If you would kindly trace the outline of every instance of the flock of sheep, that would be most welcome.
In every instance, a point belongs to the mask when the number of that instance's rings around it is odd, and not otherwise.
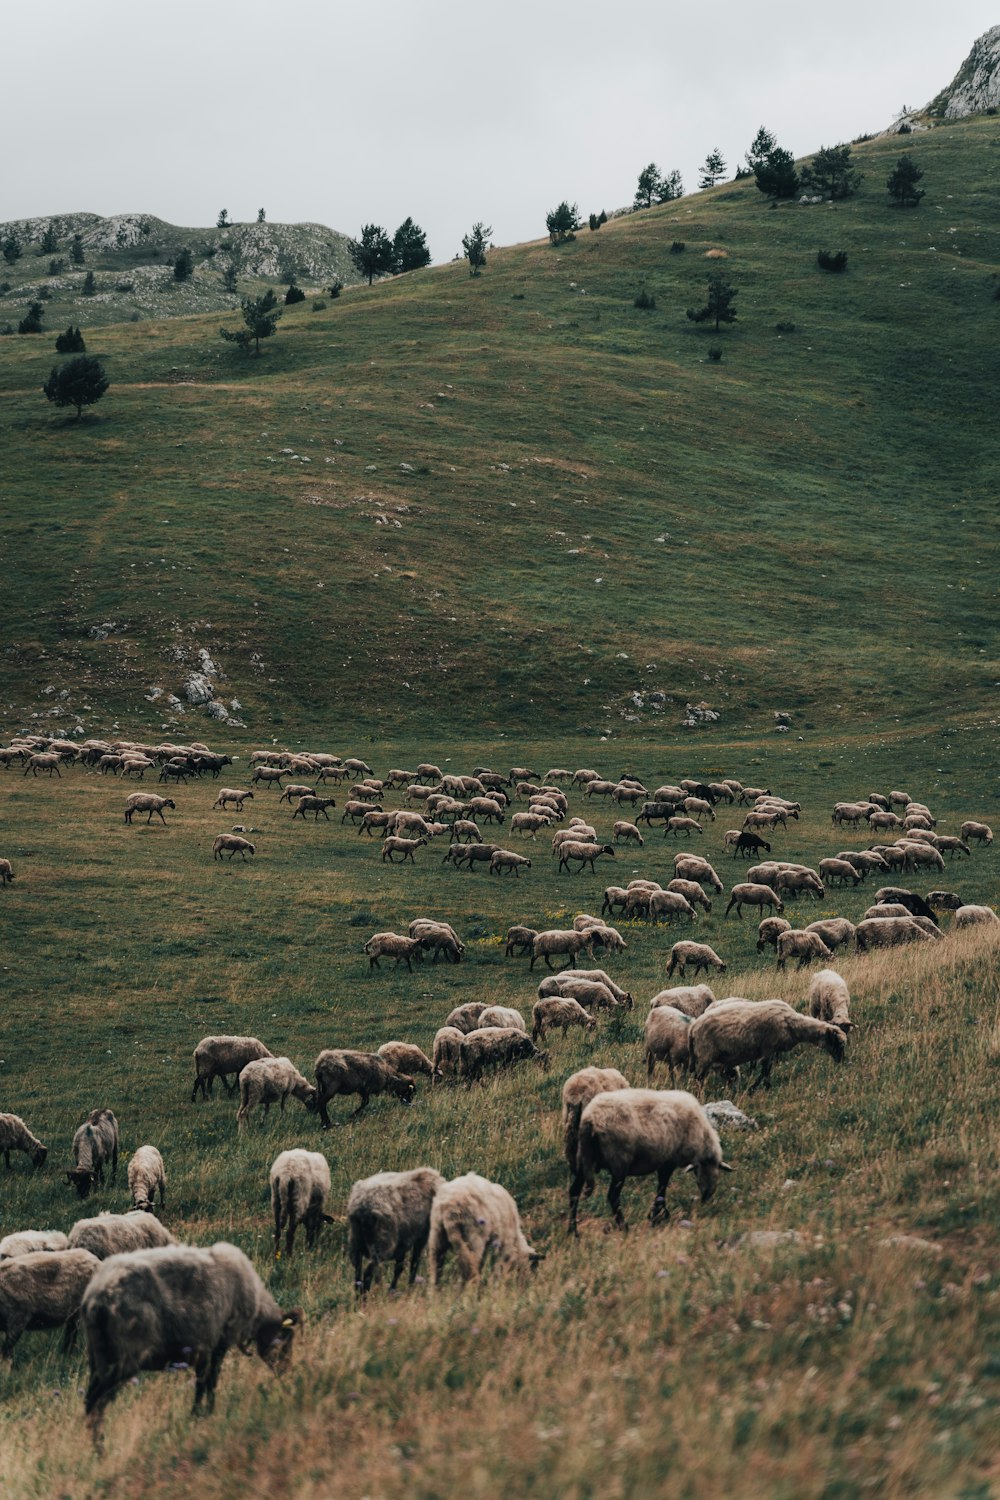
[[[160,1221],[168,1181],[160,1151],[147,1142],[128,1159],[129,1212],[80,1219],[68,1233],[21,1228],[0,1241],[0,1325],[7,1357],[24,1330],[63,1326],[68,1347],[78,1320],[85,1326],[90,1373],[85,1405],[97,1438],[107,1404],[136,1372],[186,1364],[196,1372],[195,1406],[212,1402],[223,1358],[231,1346],[252,1347],[274,1368],[286,1361],[303,1318],[301,1307],[280,1308],[245,1255],[233,1245],[182,1246]],[[665,838],[700,838],[720,805],[746,807],[743,823],[718,841],[734,858],[772,853],[765,838],[799,819],[801,805],[731,779],[713,783],[686,780],[650,791],[634,776],[606,781],[594,771],[554,768],[542,779],[528,767],[452,775],[429,763],[376,778],[362,759],[258,751],[250,759],[251,787],[219,790],[213,808],[241,810],[258,789],[273,788],[298,816],[328,817],[335,800],[317,789],[350,779],[342,817],[364,835],[380,834],[383,861],[413,861],[417,851],[448,835],[445,863],[472,871],[481,863],[493,874],[532,868],[529,858],[483,839],[482,822],[532,841],[547,832],[558,871],[591,870],[621,844],[640,849],[656,826]],[[433,1087],[449,1079],[472,1086],[491,1070],[551,1061],[538,1043],[573,1026],[593,1034],[601,1017],[633,1010],[634,997],[595,962],[598,954],[622,955],[627,942],[606,918],[694,923],[726,886],[709,860],[687,851],[676,853],[669,883],[641,880],[605,888],[601,916],[580,912],[568,929],[508,928],[505,952],[546,964],[528,1022],[518,1009],[475,1001],[453,1008],[426,1051],[411,1042],[387,1041],[375,1052],[325,1048],[313,1064],[314,1082],[255,1037],[210,1036],[196,1046],[192,1099],[210,1099],[215,1078],[238,1095],[237,1130],[293,1098],[329,1128],[332,1099],[357,1095],[359,1116],[378,1094],[410,1104],[422,1074]],[[827,961],[853,941],[856,951],[941,939],[940,912],[951,910],[957,927],[998,921],[990,907],[965,904],[954,893],[883,886],[858,924],[836,916],[795,929],[783,915],[786,899],[823,899],[829,886],[934,868],[994,839],[986,823],[966,821],[957,836],[938,834],[930,809],[898,791],[835,805],[831,822],[896,836],[893,842],[829,854],[815,869],[775,858],[759,863],[731,888],[724,916],[758,911],[757,950],[775,949],[777,963]],[[705,1105],[690,1091],[633,1087],[617,1069],[587,1066],[567,1077],[562,1092],[562,1131],[569,1176],[570,1229],[576,1233],[579,1202],[607,1172],[611,1215],[622,1226],[621,1194],[628,1177],[656,1176],[651,1222],[663,1220],[671,1174],[690,1169],[706,1202],[727,1170],[717,1129],[731,1105]],[[448,1182],[435,1169],[423,1166],[356,1181],[347,1199],[348,1252],[359,1296],[367,1294],[382,1266],[396,1287],[407,1260],[412,1284],[426,1247],[435,1287],[451,1254],[465,1281],[497,1268],[531,1268],[542,1258],[525,1237],[516,1202],[502,1186],[470,1172]],[[719,996],[704,982],[663,988],[650,1001],[641,1045],[648,1085],[663,1066],[674,1084],[687,1072],[700,1088],[710,1074],[768,1085],[775,1059],[803,1043],[843,1061],[852,1027],[848,985],[832,966],[814,975],[805,1013],[782,1001]],[[75,761],[97,774],[184,784],[233,763],[205,747],[26,740],[0,750],[0,765],[51,777]],[[300,1225],[310,1248],[329,1217],[330,1165],[321,1151],[281,1150],[269,1170],[275,1250],[291,1254]],[[462,962],[467,949],[453,925],[418,916],[405,933],[377,932],[363,945],[369,963]],[[66,1182],[83,1199],[117,1172],[120,1130],[113,1111],[95,1108],[75,1133]],[[632,821],[617,818],[607,842],[583,816],[570,816],[567,783],[585,796],[635,808]],[[0,1112],[0,1154],[24,1153],[35,1169],[43,1168],[48,1150],[19,1115]],[[684,938],[670,948],[666,978],[727,967],[711,946]],[[150,792],[131,792],[124,819],[163,817],[175,800]],[[256,853],[240,828],[216,837],[213,856]],[[385,793],[402,790],[402,806],[386,811]],[[10,860],[0,860],[3,885],[15,877]]]

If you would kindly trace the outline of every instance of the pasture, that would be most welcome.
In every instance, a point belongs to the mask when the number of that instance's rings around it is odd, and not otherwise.
[[[653,830],[588,875],[556,875],[549,842],[483,832],[533,859],[519,879],[452,870],[438,838],[403,867],[381,863],[378,842],[340,824],[343,786],[330,822],[293,820],[278,791],[261,789],[240,815],[210,810],[218,787],[246,785],[249,740],[233,745],[221,734],[208,739],[239,757],[219,777],[164,790],[178,803],[166,826],[123,823],[127,785],[72,766],[53,782],[0,771],[1,854],[12,859],[17,879],[0,893],[0,1107],[21,1114],[50,1148],[46,1168],[1,1170],[0,1228],[69,1226],[84,1213],[124,1208],[126,1157],[145,1140],[160,1146],[169,1176],[164,1221],[181,1240],[230,1239],[248,1252],[280,1301],[302,1303],[309,1321],[290,1373],[278,1383],[258,1364],[228,1356],[214,1417],[190,1420],[190,1372],[147,1375],[111,1409],[105,1455],[90,1454],[82,1424],[83,1354],[62,1358],[56,1334],[27,1334],[16,1349],[0,1417],[4,1496],[172,1495],[205,1482],[219,1495],[495,1495],[641,1496],[669,1485],[685,1496],[849,1497],[856,1494],[988,1496],[994,1492],[997,1355],[997,1093],[1000,1029],[996,933],[974,929],[925,946],[836,962],[851,987],[853,1030],[845,1067],[808,1048],[779,1061],[770,1091],[728,1090],[709,1078],[703,1098],[730,1097],[758,1121],[757,1132],[722,1134],[734,1172],[703,1207],[690,1177],[673,1179],[666,1227],[649,1228],[652,1178],[625,1186],[628,1235],[610,1234],[604,1182],[582,1207],[580,1241],[569,1241],[558,1098],[567,1074],[593,1061],[645,1084],[641,1037],[648,999],[662,985],[671,942],[689,936],[713,944],[729,971],[708,977],[718,995],[779,996],[802,1007],[811,977],[755,953],[755,916],[723,919],[723,897],[691,929],[619,922],[627,951],[597,959],[637,999],[634,1012],[602,1017],[596,1036],[550,1037],[548,1072],[528,1063],[476,1086],[420,1084],[410,1109],[383,1098],[347,1122],[356,1101],[334,1101],[328,1134],[295,1102],[237,1136],[234,1098],[190,1104],[192,1047],[206,1033],[255,1034],[310,1075],[319,1050],[412,1040],[427,1050],[452,1006],[477,998],[529,1011],[545,967],[502,955],[508,925],[569,926],[576,911],[599,911],[603,888],[641,875],[667,881],[674,853],[689,846]],[[993,775],[989,732],[965,729],[953,755],[940,725],[875,741],[842,734],[804,748],[792,732],[766,744],[696,735],[679,743],[645,739],[379,741],[328,734],[307,747],[363,755],[378,774],[429,756],[450,771],[521,764],[634,770],[650,789],[664,779],[734,775],[804,803],[803,817],[772,837],[775,856],[810,863],[869,838],[830,826],[833,802],[898,785],[930,804],[946,834],[968,817],[990,817]],[[531,1242],[547,1256],[531,1279],[374,1293],[359,1308],[345,1251],[344,1207],[351,1182],[378,1170],[429,1164],[451,1177],[474,1169],[513,1192]],[[312,1252],[272,1259],[266,1171],[280,1150],[301,1144],[330,1158],[334,1218]],[[998,903],[996,845],[927,878],[879,879],[786,910],[796,927],[833,913],[857,919],[882,883],[953,889],[969,902]],[[74,1127],[97,1104],[118,1113],[125,1152],[118,1178],[81,1206],[63,1179]],[[450,920],[468,946],[464,961],[368,971],[363,942],[420,914]],[[746,873],[721,847],[745,810],[722,808],[690,846],[713,862],[728,887]],[[211,840],[237,823],[253,827],[254,861],[213,862]],[[608,837],[618,810],[573,792],[569,803]],[[783,1236],[768,1247],[739,1241],[759,1229]]]

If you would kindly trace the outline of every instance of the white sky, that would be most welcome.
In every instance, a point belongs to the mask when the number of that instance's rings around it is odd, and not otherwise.
[[[8,127],[0,185],[0,220],[74,211],[148,213],[187,226],[211,226],[224,205],[233,220],[252,219],[263,204],[271,221],[316,221],[356,236],[365,221],[393,230],[409,214],[425,229],[434,260],[449,260],[475,219],[488,223],[499,245],[541,237],[546,212],[565,197],[586,213],[630,204],[639,172],[648,161],[680,170],[689,193],[708,150],[720,146],[732,172],[762,122],[796,155],[884,127],[902,106],[921,106],[950,81],[978,36],[1000,20],[997,0],[910,0],[718,0],[702,7],[665,0],[518,0],[489,5],[462,0],[287,0],[281,5],[254,0],[25,0],[3,8],[4,114]]]

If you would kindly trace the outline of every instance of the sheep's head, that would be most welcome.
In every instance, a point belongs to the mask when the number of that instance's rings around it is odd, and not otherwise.
[[[262,1324],[256,1334],[256,1348],[261,1359],[273,1369],[280,1369],[289,1361],[296,1332],[304,1322],[304,1312],[300,1306],[283,1312],[280,1323],[270,1320]]]
[[[405,1105],[410,1105],[416,1089],[415,1081],[411,1076],[401,1073],[394,1077],[390,1078],[388,1085],[389,1091]]]
[[[95,1175],[92,1171],[82,1168],[74,1168],[66,1172],[66,1182],[75,1188],[78,1196],[82,1199],[87,1197],[96,1180]]]
[[[845,1032],[837,1025],[827,1024],[825,1030],[822,1041],[823,1049],[837,1062],[844,1062],[846,1057],[846,1046],[847,1040]]]
[[[29,1154],[32,1163],[35,1168],[41,1168],[44,1164],[48,1153],[47,1149],[44,1145],[36,1144],[31,1150]]]

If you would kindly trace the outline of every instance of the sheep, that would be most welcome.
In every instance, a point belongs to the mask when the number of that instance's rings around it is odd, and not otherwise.
[[[354,798],[346,800],[341,820],[342,826],[349,819],[355,826],[359,819],[363,819],[370,812],[379,812],[383,810],[380,805],[373,805],[371,802]]]
[[[666,884],[665,891],[681,894],[691,906],[700,906],[709,914],[712,910],[712,902],[698,882],[684,879],[673,879]]]
[[[222,860],[224,853],[228,852],[230,863],[238,851],[241,855],[242,862],[246,861],[247,853],[254,857],[257,848],[254,843],[242,836],[234,833],[225,833],[217,836],[213,843],[213,859]]]
[[[505,814],[499,801],[489,797],[473,797],[469,801],[465,810],[467,816],[477,820],[481,819],[502,825],[505,820]]]
[[[103,1213],[95,1217],[77,1220],[68,1234],[69,1248],[87,1250],[100,1260],[134,1251],[176,1244],[175,1238],[155,1216],[143,1211],[133,1209],[123,1214]]]
[[[5,886],[16,878],[13,869],[11,860],[3,857],[0,861],[0,885]]]
[[[832,822],[836,825],[848,823],[856,827],[868,818],[873,809],[868,803],[856,803],[840,802],[835,805],[832,814]]]
[[[553,929],[544,931],[537,935],[532,944],[532,953],[529,969],[533,969],[536,961],[539,957],[544,958],[547,969],[552,970],[550,959],[553,955],[567,955],[567,969],[581,952],[586,952],[589,958],[593,958],[594,928],[582,932]]]
[[[232,1074],[238,1081],[238,1075],[248,1062],[273,1056],[270,1050],[255,1037],[218,1035],[203,1038],[193,1052],[196,1074],[191,1096],[191,1103],[196,1100],[199,1090],[205,1100],[211,1095],[214,1078],[221,1077],[228,1095],[235,1092],[239,1082],[230,1085],[227,1075]]]
[[[516,952],[523,955],[530,952],[534,940],[538,935],[538,930],[516,924],[507,929],[505,948],[505,956],[513,956]]]
[[[27,776],[30,772],[35,779],[39,770],[47,770],[50,780],[54,771],[58,779],[62,779],[59,769],[60,757],[57,753],[39,752],[28,756],[25,765],[23,775]]]
[[[628,1081],[617,1069],[592,1067],[583,1068],[570,1076],[562,1087],[562,1122],[565,1156],[571,1172],[575,1174],[577,1163],[577,1149],[580,1117],[584,1108],[598,1093],[629,1088]]]
[[[945,867],[943,856],[938,850],[928,845],[913,842],[904,844],[905,855],[903,869],[908,870],[914,870],[926,866],[931,866],[943,872]]]
[[[922,812],[915,812],[908,810],[902,824],[904,831],[917,830],[929,830],[936,825],[936,820]]]
[[[491,1255],[499,1270],[521,1271],[529,1266],[532,1270],[543,1257],[525,1239],[515,1199],[501,1186],[472,1172],[439,1186],[431,1205],[429,1243],[432,1283],[439,1286],[449,1249],[454,1252],[459,1273],[463,1281],[483,1275]]]
[[[489,1005],[480,1014],[476,1029],[494,1028],[526,1030],[525,1022],[520,1012],[514,1008],[498,1005]]]
[[[293,820],[301,816],[304,822],[307,811],[314,811],[314,821],[318,821],[321,812],[326,821],[330,821],[328,809],[337,805],[334,797],[322,797],[309,794],[300,796],[295,809],[292,814]]]
[[[79,1198],[87,1198],[93,1186],[103,1183],[105,1164],[110,1160],[112,1181],[116,1178],[119,1144],[118,1122],[111,1109],[99,1108],[94,1110],[75,1132],[72,1147],[74,1168],[65,1173],[66,1182],[75,1188]]]
[[[459,963],[465,951],[465,945],[461,942],[453,928],[447,923],[421,918],[417,918],[410,923],[408,936],[419,941],[424,949],[433,952],[435,963],[441,951],[452,963]]]
[[[9,1234],[0,1239],[0,1262],[31,1253],[63,1251],[69,1248],[68,1236],[60,1231],[23,1230]]]
[[[644,847],[644,840],[636,824],[625,820],[615,820],[613,827],[613,838],[615,842],[624,841],[637,843],[640,847]]]
[[[446,1027],[456,1028],[465,1034],[478,1028],[479,1018],[488,1007],[485,1002],[468,1002],[452,1009],[444,1023]]]
[[[250,777],[252,785],[263,784],[266,788],[275,785],[283,789],[282,776],[288,773],[284,767],[269,767],[258,764],[254,767]]]
[[[524,833],[536,840],[538,831],[549,826],[552,818],[546,813],[528,811],[515,813],[511,818],[510,827],[510,833]]]
[[[563,844],[568,842],[597,843],[596,830],[591,825],[580,822],[574,822],[559,830],[552,837],[551,846],[554,856]]]
[[[568,995],[546,997],[535,1001],[532,1010],[533,1026],[531,1036],[533,1042],[543,1038],[549,1030],[560,1028],[565,1038],[570,1025],[579,1025],[589,1032],[597,1028],[596,1017],[588,1013],[578,1001]]]
[[[797,958],[799,970],[805,967],[814,960],[828,959],[832,957],[832,952],[816,931],[790,930],[779,934],[776,945],[777,969],[784,971],[788,958]]]
[[[596,779],[586,783],[584,787],[584,795],[589,798],[595,796],[607,797],[613,795],[616,783],[603,779]]]
[[[349,1118],[356,1118],[365,1110],[371,1097],[387,1092],[405,1105],[410,1105],[416,1087],[414,1078],[398,1070],[377,1054],[345,1049],[324,1049],[318,1056],[315,1065],[317,1085],[317,1105],[323,1129],[330,1128],[331,1123],[326,1104],[335,1097],[359,1094],[361,1102]]]
[[[177,1359],[181,1350],[196,1373],[194,1411],[205,1401],[209,1411],[214,1408],[215,1390],[223,1360],[230,1347],[255,1348],[258,1354],[271,1368],[280,1369],[288,1359],[296,1331],[303,1321],[302,1309],[281,1310],[242,1250],[220,1241],[209,1248],[174,1246],[144,1251],[106,1262],[95,1272],[84,1294],[81,1315],[87,1336],[90,1376],[84,1404],[95,1444],[99,1443],[105,1409],[123,1385],[142,1370],[161,1370]]]
[[[697,881],[703,884],[707,881],[718,894],[722,894],[725,888],[723,883],[709,861],[695,855],[680,853],[674,856],[674,872],[676,877]]]
[[[625,888],[610,886],[605,889],[601,909],[602,914],[610,914],[617,909],[624,911],[627,905],[629,893]]]
[[[778,940],[781,934],[791,930],[791,924],[787,919],[772,916],[762,919],[758,926],[758,935],[756,949],[758,953],[762,953],[766,946],[770,945],[776,949]]]
[[[412,1076],[421,1073],[433,1078],[434,1065],[421,1048],[413,1044],[396,1041],[389,1041],[379,1046],[376,1055],[382,1058],[398,1071]]]
[[[709,945],[686,940],[674,944],[670,952],[670,959],[667,971],[668,978],[677,970],[683,977],[687,965],[691,965],[695,973],[713,967],[725,972],[726,964]]]
[[[34,1135],[21,1117],[11,1113],[0,1113],[0,1152],[8,1169],[11,1165],[10,1157],[12,1151],[22,1152],[27,1155],[34,1168],[40,1168],[44,1165],[47,1155],[47,1148]]]
[[[246,1064],[239,1074],[240,1103],[237,1113],[237,1125],[240,1132],[244,1130],[252,1110],[259,1105],[263,1105],[263,1114],[265,1121],[272,1103],[278,1102],[283,1114],[289,1094],[299,1099],[309,1112],[316,1109],[316,1090],[295,1067],[288,1057],[272,1057],[253,1060]]]
[[[272,1164],[269,1175],[271,1200],[274,1219],[274,1258],[280,1255],[281,1230],[285,1230],[285,1255],[292,1255],[296,1230],[300,1223],[304,1225],[307,1249],[312,1247],[324,1223],[334,1223],[332,1217],[324,1211],[331,1184],[329,1163],[321,1153],[300,1149],[281,1151]]]
[[[665,917],[668,922],[675,917],[686,916],[691,922],[695,922],[696,914],[694,908],[684,895],[677,891],[661,890],[650,894],[648,901],[648,911],[650,920],[656,925],[661,917]]]
[[[716,999],[714,992],[706,983],[692,986],[681,986],[663,989],[656,994],[650,1002],[650,1009],[665,1006],[670,1006],[692,1019],[699,1017]]]
[[[1000,919],[992,909],[983,905],[964,904],[955,913],[953,926],[957,929],[980,925],[989,925],[996,924]]]
[[[907,908],[900,903],[888,902],[884,903],[878,903],[869,907],[863,914],[861,920],[874,920],[882,918],[899,917],[908,917],[912,915]]]
[[[848,881],[855,886],[861,883],[864,878],[863,874],[849,861],[832,858],[824,858],[819,861],[818,874],[823,882],[830,885],[838,883],[842,886]]]
[[[832,953],[839,947],[847,945],[854,939],[855,925],[846,918],[827,918],[810,923],[802,930],[816,933]]]
[[[783,811],[778,809],[754,809],[746,814],[741,832],[752,832],[757,829],[774,830],[779,822],[785,823],[785,815]]]
[[[572,783],[585,788],[586,784],[590,782],[600,780],[600,773],[591,769],[579,769],[573,774]]]
[[[947,910],[956,911],[964,904],[962,898],[955,893],[941,890],[929,892],[926,899],[928,905],[935,910]]]
[[[400,862],[405,862],[408,858],[411,863],[415,863],[414,855],[418,848],[426,845],[429,840],[425,837],[411,839],[393,836],[384,838],[382,845],[381,856],[383,862],[396,863],[393,856],[398,852],[402,857]]]
[[[672,1173],[679,1167],[693,1167],[704,1203],[715,1193],[719,1172],[733,1170],[723,1160],[719,1138],[699,1102],[688,1092],[626,1088],[601,1091],[583,1108],[580,1118],[575,1169],[570,1189],[570,1233],[577,1234],[577,1208],[581,1195],[592,1190],[597,1172],[606,1170],[611,1178],[607,1199],[617,1228],[626,1227],[619,1200],[627,1177],[657,1174],[657,1189],[649,1218],[654,1225],[667,1217],[665,1196]]]
[[[438,1029],[435,1035],[433,1047],[433,1070],[432,1079],[444,1077],[445,1073],[457,1074],[460,1055],[460,1046],[466,1032],[457,1026],[445,1025]],[[475,1029],[474,1023],[469,1029]]]
[[[484,842],[483,843],[455,844],[450,845],[444,857],[442,863],[450,862],[456,866],[466,865],[470,871],[479,863],[491,861],[493,855],[499,847],[496,843]]]
[[[774,888],[777,893],[793,896],[808,894],[818,900],[822,900],[825,895],[825,886],[817,873],[808,869],[793,869],[783,868],[778,870],[774,882]]]
[[[666,821],[664,828],[664,838],[671,834],[676,836],[683,832],[689,838],[694,834],[702,835],[703,831],[699,823],[689,817],[672,815]]]
[[[852,1028],[849,1011],[850,997],[847,984],[834,969],[823,969],[816,974],[811,983],[809,993],[809,1011],[811,1016],[837,1026],[847,1035]]]
[[[739,1066],[756,1062],[760,1065],[758,1083],[768,1088],[775,1058],[804,1042],[820,1047],[837,1062],[845,1060],[846,1036],[839,1026],[799,1013],[783,1001],[771,999],[756,1002],[732,1000],[723,1005],[710,1007],[706,1013],[692,1024],[690,1035],[691,1062],[696,1076],[701,1081],[714,1069],[732,1081]]]
[[[574,918],[574,929],[578,931],[589,930],[595,928],[603,928],[605,925],[603,916],[597,916],[587,913],[578,913]]]
[[[359,1294],[366,1295],[380,1266],[392,1262],[395,1266],[389,1290],[395,1291],[408,1253],[410,1258],[409,1283],[413,1286],[430,1230],[431,1207],[436,1194],[446,1181],[441,1174],[427,1166],[407,1171],[385,1171],[354,1183],[348,1199],[347,1214],[349,1230],[348,1251],[354,1268],[355,1286]]]
[[[706,814],[713,823],[716,819],[716,815],[710,802],[700,797],[690,796],[685,798],[681,804],[687,814],[696,818],[699,822]]]
[[[490,1067],[507,1068],[522,1060],[536,1059],[546,1064],[548,1055],[538,1049],[525,1030],[517,1027],[484,1027],[465,1034],[459,1050],[459,1073],[470,1083],[482,1077],[485,1070]]]
[[[63,1353],[68,1352],[74,1340],[81,1301],[89,1281],[100,1265],[99,1260],[83,1248],[23,1253],[0,1263],[0,1331],[4,1335],[0,1356],[12,1359],[14,1348],[23,1332],[64,1326]]]
[[[420,962],[424,951],[420,940],[389,932],[375,933],[366,943],[363,950],[369,956],[369,968],[380,968],[379,958],[384,957],[394,958],[397,968],[400,962],[405,962],[408,970],[412,973],[411,960]]]
[[[763,798],[771,797],[770,789],[750,787],[741,787],[737,795],[737,802],[741,804],[752,804]]]
[[[862,921],[856,926],[855,937],[856,950],[861,954],[876,948],[895,946],[913,941],[918,942],[931,940],[929,934],[922,931],[913,917],[902,918],[896,917]]]
[[[452,842],[460,841],[482,843],[483,839],[481,831],[474,820],[466,819],[455,819],[451,826],[450,837]],[[512,819],[512,831],[515,824]]]
[[[571,987],[578,979],[588,983],[599,983],[607,989],[618,1004],[629,1010],[634,1009],[634,1000],[632,994],[621,988],[602,968],[582,969],[566,968],[556,974],[541,981],[538,987],[539,998],[552,993],[569,993],[575,998],[579,998]]]
[[[894,887],[883,887],[876,891],[875,896],[876,903],[897,903],[902,905],[914,916],[921,915],[933,919],[934,915],[933,909],[923,897],[904,888]]]
[[[897,814],[890,811],[881,809],[876,806],[870,808],[868,816],[869,827],[873,831],[886,831],[902,827],[902,821]]]
[[[625,920],[631,920],[644,917],[648,918],[650,913],[650,901],[656,892],[644,887],[631,887],[627,890],[624,912]]]
[[[664,1062],[668,1066],[672,1084],[678,1068],[687,1068],[689,1061],[689,1033],[693,1018],[669,1004],[661,1004],[651,1008],[647,1016],[644,1033],[647,1080],[652,1080],[657,1062]]]
[[[771,844],[751,831],[745,830],[730,830],[724,837],[723,843],[725,847],[732,847],[734,860],[737,856],[750,858],[759,855],[761,851],[771,852]]]
[[[161,1210],[165,1202],[165,1171],[161,1154],[156,1147],[146,1144],[137,1149],[129,1162],[127,1173],[128,1186],[134,1209],[153,1213],[154,1198],[158,1190]]]
[[[872,873],[877,871],[888,870],[889,862],[885,854],[881,854],[873,850],[866,851],[846,851],[838,854],[836,858],[851,864],[864,880]]]
[[[961,840],[968,842],[974,840],[989,846],[993,841],[993,832],[990,826],[986,823],[973,820],[967,820],[961,824],[959,832]]]
[[[176,805],[173,799],[164,798],[152,793],[132,793],[126,800],[124,812],[124,823],[131,825],[134,812],[147,811],[147,827],[154,813],[158,815],[165,827],[164,809],[169,808],[175,811]]]
[[[565,868],[569,874],[569,860],[579,862],[579,873],[582,874],[585,866],[589,865],[593,872],[596,859],[604,855],[615,859],[615,850],[611,844],[598,845],[573,840],[562,843],[559,848],[559,858],[557,873]]]
[[[489,873],[499,875],[506,871],[515,873],[515,878],[519,877],[520,868],[531,869],[531,860],[514,852],[501,849],[496,849],[491,856],[489,864]]]
[[[730,911],[735,906],[738,919],[742,914],[743,905],[759,908],[772,906],[779,914],[784,908],[781,898],[769,886],[751,883],[740,883],[732,887],[729,903],[723,916],[728,917]]]
[[[971,858],[971,849],[968,843],[956,836],[938,836],[936,847],[942,852],[947,853],[952,859],[957,854],[963,854]]]
[[[538,999],[553,998],[571,998],[587,1010],[614,1010],[623,1004],[609,987],[601,981],[590,977],[565,978],[561,973],[541,982],[538,988]]]
[[[242,812],[245,800],[253,800],[254,794],[249,790],[222,788],[212,806],[212,810],[219,809],[225,810],[230,802],[235,803],[237,812]]]

